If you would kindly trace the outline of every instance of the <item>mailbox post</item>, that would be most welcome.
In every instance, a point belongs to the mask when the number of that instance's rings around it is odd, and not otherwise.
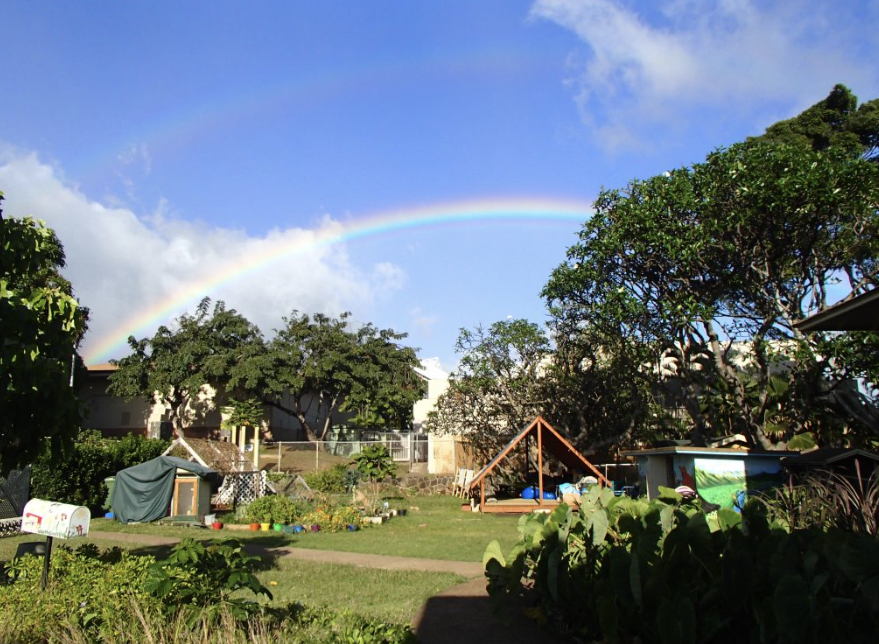
[[[88,532],[90,523],[90,511],[86,507],[60,503],[38,499],[32,499],[25,504],[22,519],[21,531],[46,536],[46,548],[41,586],[44,591],[47,582],[53,538],[65,539],[86,536]]]

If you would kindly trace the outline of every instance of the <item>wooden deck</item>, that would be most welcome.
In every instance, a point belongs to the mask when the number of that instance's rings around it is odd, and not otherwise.
[[[505,513],[526,514],[535,511],[542,511],[551,512],[561,501],[545,499],[540,502],[536,499],[510,498],[512,499],[491,500],[487,500],[485,504],[480,507],[480,511],[484,513]]]

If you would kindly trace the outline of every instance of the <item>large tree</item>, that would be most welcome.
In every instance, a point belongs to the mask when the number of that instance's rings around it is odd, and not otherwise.
[[[129,399],[141,396],[150,403],[157,402],[167,407],[169,419],[178,435],[183,436],[185,427],[206,411],[234,400],[246,400],[258,391],[265,363],[265,344],[258,328],[233,309],[227,309],[224,302],[219,301],[211,308],[210,298],[203,298],[193,315],[183,314],[172,328],[161,326],[151,338],[137,339],[130,337],[131,354],[117,362],[119,369],[110,376],[110,393]]]
[[[70,447],[81,422],[81,409],[73,385],[73,370],[78,362],[77,347],[86,329],[87,311],[78,305],[70,284],[59,272],[65,261],[63,247],[54,232],[41,221],[30,218],[4,218],[0,209],[0,411],[0,474],[29,463],[46,447],[54,454],[61,454]]]
[[[872,162],[877,138],[876,100],[856,110],[850,92],[837,86],[831,96],[792,121],[772,126],[766,135],[710,154],[705,162],[629,183],[624,190],[602,190],[595,204],[595,214],[581,232],[579,242],[569,249],[567,261],[555,270],[544,290],[563,343],[576,344],[581,334],[603,342],[604,360],[619,358],[621,348],[648,352],[649,360],[628,361],[631,379],[652,381],[656,392],[685,412],[696,442],[715,434],[742,432],[754,446],[770,447],[790,441],[800,445],[838,440],[842,431],[878,432],[872,402],[851,388],[850,372],[829,360],[833,337],[805,337],[794,325],[810,312],[823,308],[833,287],[856,293],[876,285],[879,215],[879,165]]]
[[[479,326],[472,330],[461,329],[456,345],[456,352],[461,355],[460,365],[451,376],[448,390],[439,397],[436,410],[428,417],[427,426],[432,433],[464,435],[474,448],[485,457],[489,457],[537,415],[545,413],[548,403],[545,384],[549,367],[547,360],[551,354],[550,343],[544,331],[536,324],[523,319],[513,319],[496,322],[487,328]]]
[[[323,440],[333,425],[336,412],[350,412],[352,422],[357,425],[407,428],[411,426],[412,405],[421,395],[421,386],[412,369],[418,364],[414,349],[398,344],[407,336],[389,329],[381,330],[369,324],[354,329],[349,321],[350,313],[344,312],[337,318],[318,313],[312,316],[294,311],[269,345],[269,360],[264,399],[269,404],[296,417],[310,441]]]

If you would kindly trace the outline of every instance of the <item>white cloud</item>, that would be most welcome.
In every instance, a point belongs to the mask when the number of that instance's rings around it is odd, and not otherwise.
[[[532,17],[553,21],[576,34],[589,50],[570,55],[574,77],[569,80],[584,121],[608,148],[627,147],[643,143],[642,134],[662,124],[670,136],[685,132],[698,112],[710,108],[714,114],[734,115],[745,108],[763,127],[770,121],[792,115],[825,96],[834,84],[841,82],[853,87],[879,91],[879,76],[874,65],[866,63],[862,49],[875,56],[876,32],[865,26],[856,9],[831,0],[795,4],[781,0],[677,0],[663,5],[602,0],[536,0],[531,11]],[[754,113],[774,109],[785,113],[768,115]]]
[[[293,309],[337,315],[344,310],[362,311],[401,288],[406,278],[404,270],[389,262],[363,268],[353,265],[342,243],[327,244],[325,239],[344,233],[343,225],[327,216],[314,229],[292,228],[273,230],[258,238],[241,231],[178,220],[167,214],[167,204],[161,203],[155,211],[144,217],[125,208],[104,206],[65,181],[56,168],[41,161],[35,154],[0,149],[0,185],[5,197],[3,212],[7,216],[35,215],[54,228],[64,246],[68,262],[63,274],[70,280],[81,303],[91,309],[90,327],[82,352],[87,357],[108,338],[130,333],[142,338],[152,333],[156,327],[120,329],[124,321],[145,319],[145,313],[158,303],[175,301],[179,304],[160,323],[166,323],[184,311],[193,312],[195,303],[204,296],[222,300],[246,316],[269,335]],[[117,349],[110,357],[122,357],[126,349]],[[200,283],[205,289],[192,289]]]

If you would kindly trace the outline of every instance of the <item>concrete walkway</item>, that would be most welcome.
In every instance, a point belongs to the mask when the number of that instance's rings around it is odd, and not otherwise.
[[[431,572],[448,572],[470,578],[467,582],[448,589],[428,599],[413,618],[412,625],[420,644],[491,644],[495,642],[538,644],[553,644],[558,641],[523,614],[524,605],[516,605],[504,616],[497,616],[491,610],[481,563],[413,558],[289,547],[269,547],[253,544],[245,548],[250,554],[274,557],[289,557],[304,560],[392,570],[409,570]],[[111,540],[145,546],[167,546],[176,544],[181,539],[151,535],[93,531],[88,537],[101,540]]]

